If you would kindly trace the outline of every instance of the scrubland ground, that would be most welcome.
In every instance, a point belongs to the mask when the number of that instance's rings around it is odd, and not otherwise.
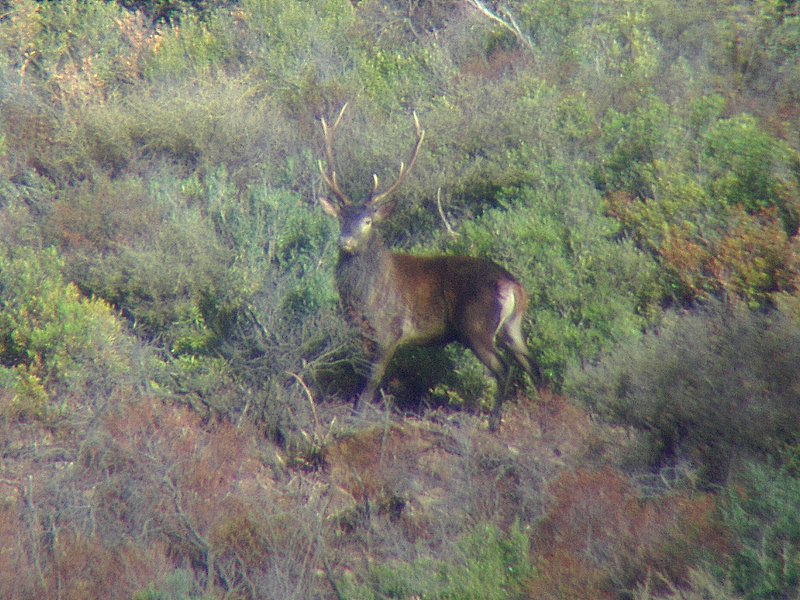
[[[0,2],[0,598],[262,599],[795,599],[800,597],[800,237],[800,11],[788,0],[644,1],[462,0],[160,1]],[[408,351],[397,358],[375,403],[356,418],[349,407],[367,369],[356,334],[345,325],[335,292],[336,226],[316,205],[323,188],[316,161],[324,155],[319,118],[331,118],[346,100],[351,105],[336,142],[341,184],[353,198],[369,192],[373,173],[389,182],[413,143],[413,111],[427,132],[414,173],[397,193],[398,209],[383,233],[390,246],[418,253],[460,253],[493,258],[519,277],[531,294],[524,333],[544,379],[537,395],[528,380],[519,381],[497,433],[485,426],[494,383],[474,357],[459,348]]]

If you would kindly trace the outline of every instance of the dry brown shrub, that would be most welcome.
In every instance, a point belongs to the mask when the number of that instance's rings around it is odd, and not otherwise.
[[[536,571],[536,576],[530,579],[526,587],[526,597],[532,600],[585,600],[589,598],[597,600],[613,600],[615,596],[613,591],[609,589],[607,576],[601,569],[592,565],[581,557],[561,548],[548,558],[535,561]]]
[[[135,241],[151,239],[149,232],[159,222],[160,216],[150,202],[141,182],[134,179],[113,181],[108,177],[98,174],[89,182],[83,182],[54,202],[45,224],[49,236],[60,242],[65,251],[82,253],[109,252],[117,249],[121,246],[133,245]]]
[[[16,493],[11,491],[12,485],[0,485],[0,514],[0,597],[9,598],[34,597],[39,588],[35,576],[35,569],[30,557],[26,552],[22,537],[25,531],[25,527],[20,515]]]
[[[325,452],[326,471],[332,485],[351,499],[349,504],[341,505],[338,514],[347,529],[370,526],[365,519],[381,516],[394,521],[410,542],[421,539],[431,541],[478,523],[492,522],[504,529],[516,523],[532,523],[542,516],[542,491],[546,483],[567,467],[615,458],[625,443],[623,430],[594,423],[585,412],[562,397],[543,392],[539,402],[520,401],[508,407],[501,429],[495,433],[488,432],[480,418],[463,414],[434,414],[435,422],[407,419],[397,422],[389,422],[353,432],[330,443]]]
[[[538,526],[534,537],[537,571],[543,575],[532,580],[530,585],[532,597],[567,597],[572,598],[607,597],[617,591],[631,589],[644,580],[649,572],[657,572],[666,581],[681,583],[706,552],[724,555],[726,547],[725,537],[716,523],[716,508],[713,496],[681,494],[656,500],[642,500],[629,479],[609,466],[596,471],[585,469],[566,471],[548,486],[549,506],[546,517]],[[564,596],[563,584],[580,571],[582,584]]]
[[[163,544],[174,568],[192,568],[197,588],[210,593],[223,592],[235,597],[252,598],[271,597],[302,598],[311,596],[327,583],[317,575],[324,559],[327,500],[325,486],[300,478],[297,483],[276,481],[276,475],[262,460],[273,449],[256,430],[224,422],[208,424],[188,408],[148,400],[128,406],[109,417],[104,425],[106,436],[84,460],[84,468],[109,474],[95,492],[108,530],[116,527],[135,536],[147,532],[143,539]]]
[[[387,424],[357,432],[332,445],[326,453],[326,460],[332,481],[349,492],[357,502],[363,502],[365,498],[374,500],[403,493],[403,476],[418,470],[418,464],[421,457],[437,447],[436,435],[410,423],[403,425]]]
[[[164,577],[173,567],[162,545],[156,544],[147,546],[134,544],[127,540],[118,540],[116,544],[109,544],[94,536],[88,537],[76,532],[67,530],[58,539],[53,550],[53,562],[49,575],[49,590],[65,600],[83,600],[90,598],[130,597],[151,583]]]

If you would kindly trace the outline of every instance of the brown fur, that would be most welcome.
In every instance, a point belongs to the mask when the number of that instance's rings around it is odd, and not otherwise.
[[[387,192],[377,195],[377,179],[373,193],[364,204],[354,205],[340,189],[333,168],[332,136],[344,112],[344,108],[331,129],[323,122],[330,173],[320,167],[324,180],[337,200],[319,199],[326,213],[336,218],[340,223],[339,256],[336,271],[336,279],[341,301],[349,320],[360,328],[372,355],[371,370],[366,386],[356,401],[356,409],[372,399],[395,352],[402,345],[442,345],[455,341],[471,349],[496,378],[498,390],[490,418],[490,426],[495,429],[500,421],[502,403],[508,393],[510,365],[506,352],[537,382],[522,335],[521,324],[528,300],[524,287],[506,270],[490,260],[466,256],[418,256],[389,252],[373,227],[391,214],[394,204],[387,201],[389,192],[394,191],[413,165],[424,134],[417,123],[417,144],[407,169],[402,165],[397,179]]]

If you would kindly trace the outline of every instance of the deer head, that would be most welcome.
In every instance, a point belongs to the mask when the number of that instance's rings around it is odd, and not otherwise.
[[[331,194],[332,198],[320,197],[319,201],[325,213],[339,220],[340,226],[339,248],[344,253],[354,253],[362,249],[373,234],[373,226],[388,217],[395,207],[395,202],[391,197],[414,167],[425,133],[421,128],[417,115],[413,113],[416,135],[416,142],[410,158],[407,163],[401,162],[396,180],[384,190],[380,191],[380,184],[378,176],[374,173],[372,189],[366,201],[354,203],[341,189],[334,163],[333,141],[348,105],[345,102],[334,122],[329,126],[324,118],[321,119],[324,137],[327,169],[322,160],[318,162],[321,175]]]

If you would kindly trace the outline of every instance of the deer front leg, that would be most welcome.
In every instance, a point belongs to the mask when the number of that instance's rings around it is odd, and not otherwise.
[[[360,413],[364,406],[372,401],[379,386],[383,378],[389,362],[394,352],[395,347],[387,350],[380,349],[376,352],[376,356],[372,363],[367,381],[363,390],[356,398],[354,405],[354,412]]]

